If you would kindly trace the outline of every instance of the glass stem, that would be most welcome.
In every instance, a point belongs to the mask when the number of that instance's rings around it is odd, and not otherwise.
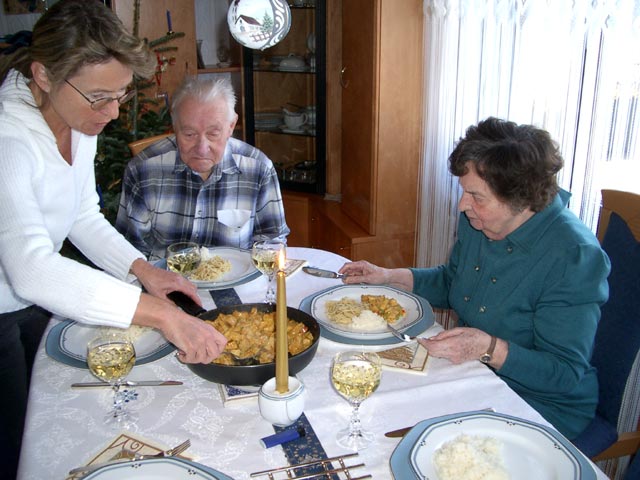
[[[266,295],[266,303],[273,304],[276,302],[275,293],[273,286],[274,275],[273,274],[269,274],[268,276],[267,274],[267,281],[268,283]]]
[[[114,384],[113,389],[114,393],[113,398],[113,404],[112,415],[115,419],[122,415],[124,403],[123,396],[120,391],[120,382]]]
[[[359,410],[360,402],[353,402],[352,405],[352,411],[349,426],[349,437],[357,437],[361,436],[361,421],[359,415]]]

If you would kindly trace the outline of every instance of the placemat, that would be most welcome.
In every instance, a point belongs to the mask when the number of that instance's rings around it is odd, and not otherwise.
[[[226,288],[228,289],[209,290],[210,295],[215,303],[217,308],[225,306],[238,305],[243,303],[234,288]]]
[[[311,461],[327,459],[328,457],[313,428],[304,413],[303,413],[295,423],[286,427],[272,426],[277,433],[285,430],[303,428],[305,432],[305,436],[281,445],[289,464],[294,465]],[[320,465],[312,466],[294,469],[296,476],[310,475],[315,474],[319,475],[324,473],[324,468]],[[336,480],[340,480],[339,476],[332,474],[329,478]],[[325,466],[329,469],[334,469],[330,463]],[[327,476],[322,477],[327,479]]]

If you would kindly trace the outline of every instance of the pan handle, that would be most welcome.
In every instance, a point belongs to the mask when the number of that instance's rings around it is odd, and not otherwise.
[[[200,306],[196,302],[185,294],[181,292],[177,291],[173,291],[166,295],[171,300],[180,308],[185,312],[193,316],[198,316],[207,311]]]

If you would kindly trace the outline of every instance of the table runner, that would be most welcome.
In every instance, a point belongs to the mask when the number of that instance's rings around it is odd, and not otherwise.
[[[289,465],[295,465],[311,461],[320,460],[326,460],[328,457],[313,428],[304,413],[303,413],[295,423],[286,427],[272,426],[277,433],[285,430],[303,428],[305,432],[305,436],[281,445]],[[321,475],[326,470],[320,465],[315,465],[307,467],[294,469],[296,476],[315,474]],[[339,480],[339,476],[332,474],[329,478],[335,480]],[[330,462],[326,466],[327,469],[334,469]]]
[[[228,289],[210,290],[209,293],[211,297],[215,303],[217,308],[225,306],[238,305],[243,303],[234,288],[226,288]]]
[[[287,427],[281,427],[273,426],[276,433],[286,429],[295,429],[302,427],[305,432],[305,436],[296,440],[283,444],[282,447],[289,464],[294,465],[307,462],[314,460],[326,460],[328,457],[307,417],[303,413],[299,419],[292,425]],[[217,307],[242,304],[242,302],[236,291],[232,287],[227,289],[211,290],[209,292]],[[321,474],[324,470],[322,466],[318,465],[316,466],[295,469],[297,475],[308,474]],[[340,480],[336,474],[330,477],[335,480]],[[327,464],[327,468],[333,468],[331,464]]]

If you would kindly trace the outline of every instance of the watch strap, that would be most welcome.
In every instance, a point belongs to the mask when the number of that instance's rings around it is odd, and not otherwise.
[[[492,360],[495,347],[497,342],[497,338],[494,336],[492,336],[488,350],[480,357],[480,361],[483,363],[488,363]]]

